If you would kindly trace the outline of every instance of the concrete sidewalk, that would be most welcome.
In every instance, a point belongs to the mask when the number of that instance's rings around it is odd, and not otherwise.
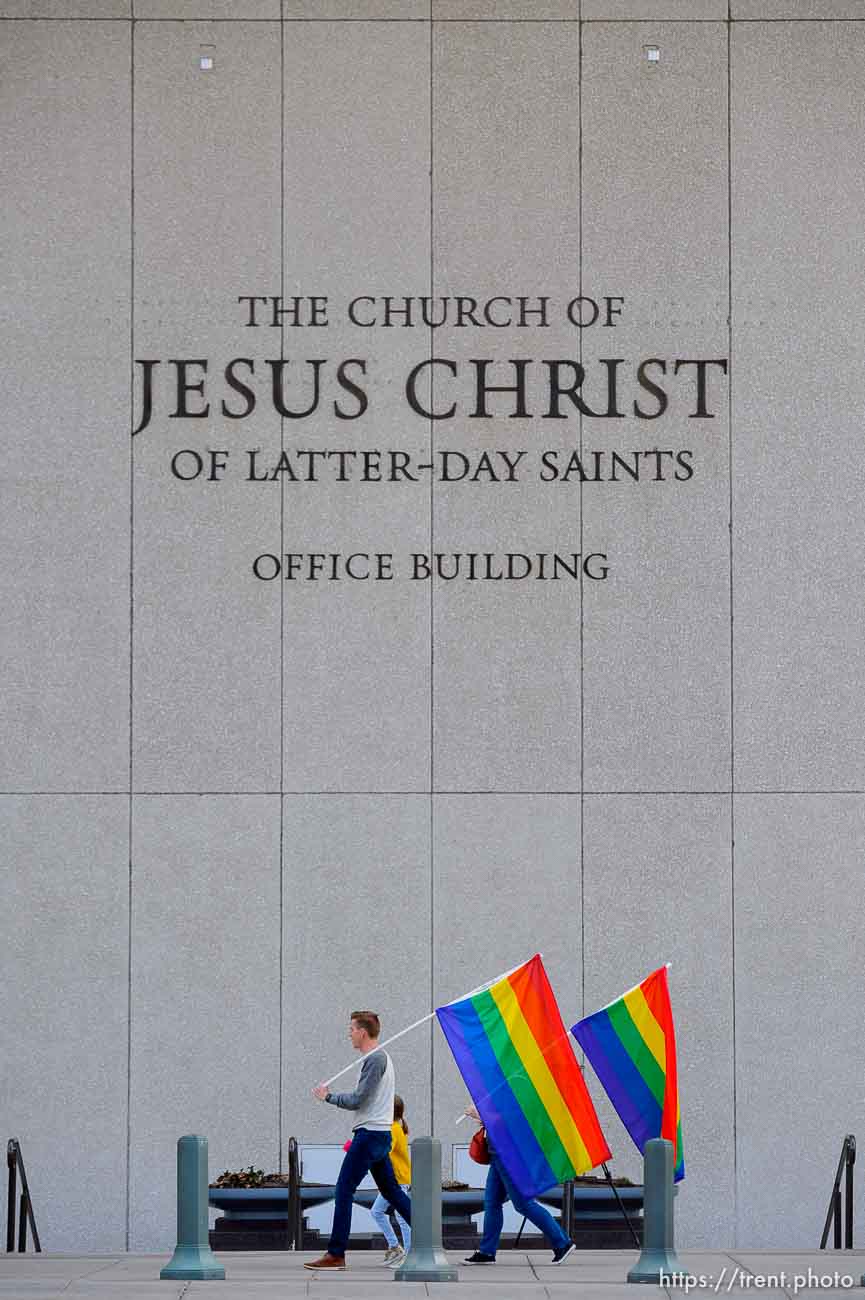
[[[160,1281],[158,1272],[170,1256],[114,1255],[110,1256],[0,1255],[0,1300],[147,1300],[191,1300],[194,1296],[217,1300],[290,1300],[303,1296],[319,1300],[410,1300],[414,1297],[457,1295],[462,1300],[636,1300],[653,1296],[679,1297],[716,1295],[783,1297],[832,1297],[863,1294],[859,1286],[865,1268],[865,1252],[681,1251],[678,1258],[695,1280],[690,1284],[679,1278],[666,1288],[627,1284],[625,1276],[637,1257],[634,1251],[579,1251],[560,1267],[550,1265],[551,1252],[502,1251],[495,1265],[460,1268],[458,1284],[396,1283],[377,1252],[350,1252],[346,1272],[316,1274],[303,1269],[303,1262],[316,1256],[308,1252],[230,1253],[219,1256],[226,1272],[226,1281],[192,1282]],[[449,1257],[460,1265],[465,1252],[451,1252]]]

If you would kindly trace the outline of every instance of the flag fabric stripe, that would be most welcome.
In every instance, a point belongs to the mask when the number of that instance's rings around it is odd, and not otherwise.
[[[510,1087],[489,1044],[481,1023],[473,1007],[469,1019],[462,1021],[451,1021],[445,1031],[453,1051],[459,1051],[459,1040],[462,1039],[470,1063],[463,1075],[472,1095],[480,1094],[489,1097],[489,1102],[482,1117],[491,1129],[495,1127],[498,1114],[517,1109]],[[511,1128],[500,1134],[497,1146],[503,1158],[507,1159],[527,1177],[531,1168],[542,1154],[532,1131],[527,1124],[516,1119]]]
[[[609,1158],[609,1151],[538,954],[527,963],[483,989],[438,1009],[437,1014],[464,1080],[488,1130],[491,1141],[517,1191],[528,1198]]]
[[[641,1152],[649,1138],[663,1137],[673,1143],[676,1181],[685,1176],[678,1088],[675,1035],[665,966],[610,1004],[572,1027],[572,1032],[584,1048],[591,1063],[633,1140]]]
[[[592,1064],[622,1121],[640,1149],[648,1138],[659,1136],[661,1131],[662,1106],[647,1086],[606,1013],[601,1013],[586,1032],[593,1036],[592,1047],[581,1033],[580,1039]]]
[[[554,1134],[564,1153],[563,1169],[578,1168],[587,1169],[591,1167],[591,1161],[572,1114],[563,1097],[544,1054],[543,1047],[529,1027],[519,1001],[512,998],[504,1006],[497,997],[500,1013],[523,1065],[549,1118]],[[569,1177],[564,1172],[562,1178]]]
[[[517,990],[526,1024],[543,1054],[553,1080],[565,1105],[577,1139],[582,1171],[590,1169],[597,1161],[592,1161],[588,1144],[596,1148],[604,1145],[604,1139],[581,1073],[575,1069],[574,1054],[563,1024],[551,1033],[550,1022],[545,1009],[555,999],[541,962],[536,967],[531,963],[511,977],[511,984]]]
[[[641,987],[624,996],[624,1004],[643,1037],[646,1047],[654,1059],[662,1075],[666,1069],[666,1049],[664,1032],[649,1005]]]
[[[657,1022],[662,1028],[666,1039],[674,1045],[666,1071],[666,1089],[664,1107],[664,1121],[661,1135],[674,1142],[674,1148],[677,1154],[677,1169],[681,1166],[684,1173],[681,1137],[681,1129],[674,1028],[665,971],[663,981],[653,981],[646,993],[647,1006]]]
[[[515,1182],[521,1185],[540,1180],[547,1188],[557,1181],[531,1128],[522,1114],[508,1082],[490,1045],[475,1008],[469,1005],[464,1016],[440,1018],[440,1022],[469,1092],[476,1104],[486,1127],[494,1134],[493,1143]],[[502,1121],[504,1116],[510,1117],[506,1125]]]
[[[519,1011],[513,999],[500,991],[483,996],[489,999],[487,1007],[479,1012],[500,1065],[527,1119],[535,1131],[557,1181],[566,1176],[561,1171],[570,1167],[570,1156],[548,1107],[549,1087],[546,1097],[543,1093],[543,1082],[537,1077],[539,1072],[530,1070],[527,1059],[532,1051],[526,1040],[528,1032],[524,1024],[519,1024]]]
[[[540,1000],[541,992],[537,985],[538,972],[534,971],[526,978],[520,978],[520,987],[511,986],[517,997],[510,1000],[511,1010],[509,1015],[499,1006],[524,1065],[547,1110],[572,1166],[582,1170],[592,1169],[592,1162],[572,1110],[573,1101],[568,1106],[568,1094],[571,1090],[571,1080],[565,1073],[561,1052],[562,1046],[571,1058],[570,1065],[574,1068],[574,1057],[565,1032],[553,1033],[542,1015]],[[553,1035],[553,1043],[546,1043],[545,1038]]]
[[[663,1071],[658,1069],[656,1058],[652,1054],[646,1044],[626,1005],[620,1002],[605,1013],[614,1032],[620,1039],[625,1051],[660,1108],[663,1107],[665,1092],[665,1079]]]

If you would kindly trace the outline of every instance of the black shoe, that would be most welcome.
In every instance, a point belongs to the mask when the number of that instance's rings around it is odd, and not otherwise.
[[[557,1265],[563,1263],[576,1249],[576,1245],[573,1241],[569,1241],[564,1246],[554,1251],[553,1255],[552,1264]]]
[[[491,1264],[495,1263],[495,1256],[477,1251],[463,1261],[467,1264]]]

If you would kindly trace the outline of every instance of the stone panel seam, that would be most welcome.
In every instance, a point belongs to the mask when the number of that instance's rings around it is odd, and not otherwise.
[[[584,826],[585,780],[584,669],[585,638],[584,625],[584,582],[581,570],[579,589],[579,787],[579,876],[580,898],[580,1017],[585,1014],[586,965],[585,953],[585,849]],[[582,91],[583,69],[583,47],[582,0],[580,0],[579,9],[580,20],[578,30],[578,82],[577,86],[578,108],[578,191],[577,206],[578,228],[578,277],[579,295],[583,296],[583,108]],[[584,509],[583,482],[581,478],[579,485],[578,507],[580,512],[579,533],[581,555],[584,550]],[[583,460],[583,411],[578,412],[578,436],[581,464]],[[579,365],[583,365],[583,330],[578,332],[579,346]]]
[[[421,797],[430,795],[520,797],[531,796],[554,797],[568,796],[605,797],[689,797],[693,796],[780,797],[864,797],[865,789],[750,789],[738,788],[734,789],[647,790],[643,789],[597,790],[592,789],[520,790],[486,789],[474,790],[442,788],[434,791],[428,788],[401,790],[281,790],[276,789],[254,790],[132,790],[134,798],[160,797],[196,797],[245,798],[255,796],[304,798],[309,797]],[[128,790],[12,790],[0,790],[0,797],[129,797]]]
[[[109,23],[121,23],[130,24],[133,20],[128,17],[63,16],[63,17],[47,15],[43,16],[33,15],[22,16],[12,15],[0,15],[0,22],[54,22],[75,23],[86,22]]]
[[[278,1078],[277,1119],[278,1169],[282,1171],[283,1131],[284,1045],[284,1010],[285,963],[284,944],[285,922],[285,809],[284,804],[285,782],[285,589],[281,583],[280,594],[279,697],[280,701],[279,752],[279,989]],[[285,298],[285,49],[284,0],[280,0],[279,54],[280,86],[280,290],[284,302]],[[280,553],[285,553],[285,482],[280,480]],[[285,360],[285,323],[282,315],[280,321],[280,357]],[[280,437],[281,453],[285,450],[285,417],[280,414]]]
[[[133,910],[134,756],[134,476],[135,457],[132,434],[134,415],[135,295],[135,85],[134,68],[135,46],[134,4],[131,5],[129,74],[130,78],[130,276],[130,441],[129,456],[130,474],[129,497],[130,516],[129,525],[129,719],[128,868],[127,929],[127,1048],[126,1113],[125,1227],[125,1250],[130,1251],[131,1213],[131,1108],[132,1092]]]
[[[429,613],[429,805],[429,965],[430,1005],[432,1010],[435,1000],[436,903],[435,880],[435,657],[434,649],[435,629],[435,584],[431,582]],[[429,0],[428,54],[429,58],[429,79],[428,102],[429,124],[429,224],[428,243],[429,265],[429,292],[432,301],[435,291],[435,244],[434,203],[435,199],[434,178],[435,156],[434,107],[434,53],[433,0]],[[430,1126],[434,1125],[435,1105],[435,1017],[429,1027],[430,1076],[429,1095]],[[434,478],[431,474],[429,488],[429,521],[430,555],[434,554],[435,501]],[[434,421],[429,419],[430,462],[434,460]],[[434,332],[431,326],[428,331],[430,360],[435,352]],[[434,386],[434,367],[430,365],[431,396]],[[435,409],[431,399],[430,410]]]
[[[825,17],[729,18],[571,18],[436,18],[438,24],[480,23],[497,24],[576,25],[580,23],[594,25],[650,25],[659,23],[696,25],[779,24],[793,25],[810,24],[857,24],[865,22],[865,17]],[[229,18],[203,15],[194,17],[160,18],[145,18],[38,15],[0,15],[0,22],[101,23],[163,23],[278,24],[282,26],[293,23],[359,23],[418,24],[430,22],[427,18],[390,17],[386,18],[325,18],[291,17],[274,18],[238,17]]]
[[[774,24],[779,23],[789,25],[816,23],[862,23],[865,18],[852,17],[832,17],[806,18],[802,17],[794,18],[730,18],[731,24]]]
[[[734,1240],[739,1243],[737,1093],[736,992],[736,879],[735,836],[735,714],[734,631],[733,434],[732,404],[733,400],[733,358],[732,227],[732,3],[728,0],[727,47],[727,191],[728,251],[728,456],[729,502],[728,540],[729,556],[729,599],[730,783],[730,882],[731,984],[731,1059],[732,1093],[733,1230]]]
[[[277,788],[272,789],[250,789],[228,790],[223,789],[203,790],[176,789],[172,790],[136,790],[132,792],[137,796],[161,796],[180,795],[194,797],[216,796],[223,797],[247,797],[253,795],[273,795],[277,796],[284,792]],[[307,793],[350,793],[341,791],[326,792],[304,791],[294,791],[290,793],[302,794]]]

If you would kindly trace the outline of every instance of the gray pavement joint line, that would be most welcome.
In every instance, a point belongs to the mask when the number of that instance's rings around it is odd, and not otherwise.
[[[100,1273],[108,1271],[116,1266],[121,1260],[121,1256],[106,1261],[101,1262],[99,1267],[85,1273],[76,1278],[70,1278],[69,1282],[64,1290],[75,1281],[80,1281],[95,1276]]]
[[[538,1276],[533,1262],[530,1255],[526,1254],[524,1257],[530,1268],[533,1275],[536,1280],[540,1282],[541,1280]]]
[[[732,1253],[727,1252],[727,1257],[741,1270],[751,1276],[756,1276],[755,1272],[745,1264],[741,1263]]]

